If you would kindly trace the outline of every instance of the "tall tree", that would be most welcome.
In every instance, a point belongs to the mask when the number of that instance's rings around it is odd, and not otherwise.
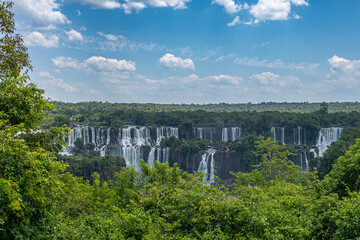
[[[2,0],[0,4],[0,37],[1,35],[0,44],[0,78],[8,74],[14,77],[18,77],[23,69],[32,69],[30,62],[29,56],[27,52],[27,48],[23,44],[23,39],[19,34],[15,34],[15,26],[14,15],[11,11],[13,4],[11,1],[4,1]]]
[[[32,228],[38,224],[52,206],[51,198],[57,190],[59,172],[64,170],[64,165],[56,160],[54,152],[62,146],[63,128],[54,128],[47,130],[33,131],[40,128],[40,124],[46,115],[45,111],[51,110],[52,104],[48,103],[43,95],[44,91],[38,88],[22,70],[31,68],[29,57],[21,36],[15,33],[14,14],[10,11],[14,3],[7,1],[0,1],[0,130],[0,239],[17,239],[32,238]]]

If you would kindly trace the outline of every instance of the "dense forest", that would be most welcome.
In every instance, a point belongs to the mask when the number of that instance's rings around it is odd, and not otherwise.
[[[118,109],[76,110],[54,110],[53,105],[44,96],[44,91],[32,83],[26,71],[31,69],[29,57],[20,35],[16,35],[11,2],[3,0],[0,4],[0,80],[0,239],[249,239],[357,239],[360,232],[360,160],[359,117],[358,112],[346,112],[329,113],[326,103],[318,107],[313,113],[241,112],[173,111],[169,113],[162,112]],[[184,136],[162,140],[161,144],[170,147],[179,147],[185,152],[196,152],[207,147],[209,141],[192,136],[186,129],[197,124],[212,124],[216,125],[237,124],[245,128],[246,136],[227,143],[225,147],[235,152],[245,152],[252,165],[248,172],[233,172],[234,182],[228,185],[221,185],[216,181],[210,185],[204,184],[204,172],[189,173],[181,170],[177,164],[160,163],[156,161],[153,167],[144,161],[140,161],[140,171],[124,166],[124,159],[117,157],[99,157],[93,147],[75,139],[74,155],[69,157],[58,155],[65,144],[64,138],[69,138],[69,127],[61,124],[75,125],[82,123],[112,126],[122,126],[130,122],[139,125],[176,126],[184,128]],[[320,171],[303,171],[290,160],[292,146],[273,141],[269,135],[269,127],[276,123],[295,128],[300,123],[315,131],[324,126],[346,126],[340,140],[332,144],[321,159],[315,159],[312,164]],[[83,179],[73,175],[83,175]]]
[[[261,111],[295,112],[296,113],[308,113],[313,112],[319,109],[322,103],[310,103],[306,102],[284,103],[271,102],[255,103],[237,103],[229,104],[231,103],[208,104],[165,104],[143,103],[120,103],[98,102],[65,103],[64,102],[54,101],[54,109],[59,113],[68,113],[75,112],[80,114],[85,113],[91,113],[104,111],[104,109],[111,111],[119,110],[124,111],[131,110],[129,111],[152,112],[160,112],[183,111],[203,111],[216,112]],[[356,102],[332,102],[328,104],[328,109],[330,113],[339,112],[345,112],[360,111],[360,103]]]

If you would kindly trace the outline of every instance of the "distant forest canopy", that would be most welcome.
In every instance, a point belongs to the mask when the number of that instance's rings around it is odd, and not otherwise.
[[[360,102],[342,102],[316,103],[300,102],[286,103],[288,102],[281,103],[273,102],[251,103],[228,103],[206,104],[166,104],[144,103],[121,103],[99,102],[93,101],[89,102],[69,103],[54,101],[53,103],[57,113],[62,113],[70,111],[76,111],[77,113],[90,112],[98,112],[106,110],[108,111],[123,110],[131,110],[147,112],[159,112],[182,111],[197,111],[222,112],[245,111],[277,111],[282,112],[305,113],[310,113],[319,110],[322,104],[327,104],[329,113],[342,112],[349,112],[356,111],[360,112]]]
[[[189,131],[192,131],[191,127],[198,126],[211,125],[219,128],[233,125],[240,126],[244,132],[258,135],[270,131],[270,127],[283,127],[287,129],[292,129],[301,126],[316,135],[321,128],[326,127],[335,127],[358,126],[360,118],[360,111],[329,113],[331,103],[313,104],[308,104],[313,106],[313,111],[308,113],[271,111],[236,111],[232,112],[222,111],[205,111],[201,110],[185,112],[181,110],[164,112],[160,111],[161,106],[171,106],[173,105],[142,104],[106,103],[94,102],[72,103],[54,102],[56,110],[48,113],[49,118],[44,125],[46,127],[68,125],[68,126],[85,125],[96,127],[123,127],[128,125],[147,126],[170,126],[184,128],[179,130],[184,134]],[[148,110],[141,110],[135,106],[148,107]],[[120,106],[128,106],[128,108],[123,108]],[[130,110],[130,106],[135,107]],[[182,105],[185,106],[193,106],[191,105]]]

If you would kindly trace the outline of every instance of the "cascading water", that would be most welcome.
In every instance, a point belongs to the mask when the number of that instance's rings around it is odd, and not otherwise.
[[[319,157],[322,157],[324,153],[331,144],[331,143],[336,141],[339,140],[340,137],[343,130],[343,128],[337,127],[333,127],[329,128],[323,128],[319,131],[318,136],[316,142],[317,142],[316,145],[318,147],[319,153]]]
[[[149,153],[148,160],[148,164],[152,167],[156,166],[155,165],[155,152],[156,148],[154,147],[152,147]]]
[[[305,167],[305,171],[307,171],[308,173],[309,168],[309,164],[307,156],[307,154],[308,153],[304,152],[304,155],[305,165],[306,163]]]
[[[277,141],[281,142],[281,144],[285,145],[285,128],[281,127],[272,127],[271,130],[272,135],[273,139],[273,141]]]
[[[293,144],[296,145],[306,145],[306,129],[300,126],[297,126],[299,127],[293,129]]]
[[[224,142],[228,142],[228,128],[223,128],[222,133],[222,141]]]
[[[318,156],[315,149],[313,148],[308,151],[311,152],[314,154],[314,158],[316,158]]]
[[[214,155],[216,152],[216,150],[214,149],[208,149],[202,156],[202,160],[199,165],[198,170],[199,171],[203,171],[204,175],[203,182],[207,185],[209,185],[214,182]]]
[[[173,136],[177,138],[178,138],[178,128],[170,127],[160,127],[156,129],[157,136],[156,145],[156,146],[160,146],[161,140],[164,138],[171,138],[169,137]]]
[[[92,142],[95,146],[95,151],[99,151],[101,156],[105,156],[109,154],[113,156],[120,156],[124,158],[127,166],[133,166],[136,170],[140,170],[139,164],[141,158],[147,159],[150,166],[154,166],[156,160],[163,162],[169,161],[170,152],[170,148],[160,148],[161,139],[173,136],[177,138],[179,137],[178,128],[174,127],[162,127],[156,128],[156,139],[152,139],[151,135],[150,128],[146,127],[142,127],[138,128],[134,126],[130,126],[126,128],[109,128],[105,129],[101,128],[96,128],[85,126],[78,126],[71,129],[68,139],[68,144],[69,148],[62,152],[62,154],[70,154],[71,150],[75,145],[76,139],[80,138],[83,142],[85,144]],[[142,146],[150,146],[151,148],[148,156],[143,156]],[[111,137],[112,135],[116,136],[117,130],[118,132],[117,137]]]
[[[228,142],[229,140],[234,141],[237,139],[241,138],[241,128],[239,127],[226,127],[222,129],[222,141],[224,142]]]

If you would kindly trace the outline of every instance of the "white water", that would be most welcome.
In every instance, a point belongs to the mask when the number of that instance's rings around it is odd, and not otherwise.
[[[139,164],[143,154],[142,150],[142,146],[150,146],[151,148],[148,156],[144,157],[152,167],[155,165],[155,160],[161,162],[165,162],[169,161],[170,152],[170,148],[161,148],[160,145],[162,139],[173,136],[177,138],[179,137],[178,128],[174,127],[162,127],[156,128],[156,139],[152,139],[149,127],[142,127],[138,128],[134,126],[130,126],[126,128],[121,128],[117,130],[112,128],[104,129],[85,126],[78,126],[71,129],[68,141],[68,147],[70,147],[61,153],[64,154],[70,154],[70,149],[74,147],[76,139],[80,138],[83,141],[84,145],[91,142],[95,144],[95,151],[99,151],[101,156],[105,156],[108,154],[120,156],[124,158],[127,166],[133,166],[136,170],[140,170]],[[117,137],[113,138],[110,136],[117,133],[114,131],[118,131]],[[113,147],[109,150],[107,147],[111,145]],[[111,154],[107,152],[112,150]]]
[[[199,171],[203,171],[204,175],[203,182],[207,185],[209,185],[214,182],[214,155],[216,152],[216,150],[214,149],[208,149],[202,156],[202,160],[199,165],[198,170]]]
[[[194,135],[200,138],[201,139],[206,139],[210,141],[212,144],[213,140],[213,132],[214,128],[210,127],[195,127],[194,130]]]
[[[222,141],[224,142],[228,142],[229,140],[234,141],[237,139],[241,138],[242,132],[240,127],[226,127],[222,129]]]
[[[332,127],[330,128],[323,128],[319,131],[318,136],[316,142],[316,146],[318,147],[319,153],[319,157],[322,157],[324,153],[331,144],[331,143],[336,141],[339,140],[340,137],[343,130],[343,128],[337,127]]]
[[[150,152],[149,153],[148,160],[148,164],[152,167],[156,166],[155,165],[155,152],[156,148],[154,147],[152,147]]]
[[[273,141],[280,141],[284,146],[285,142],[285,128],[281,127],[272,127],[271,130],[272,135],[273,139]]]

